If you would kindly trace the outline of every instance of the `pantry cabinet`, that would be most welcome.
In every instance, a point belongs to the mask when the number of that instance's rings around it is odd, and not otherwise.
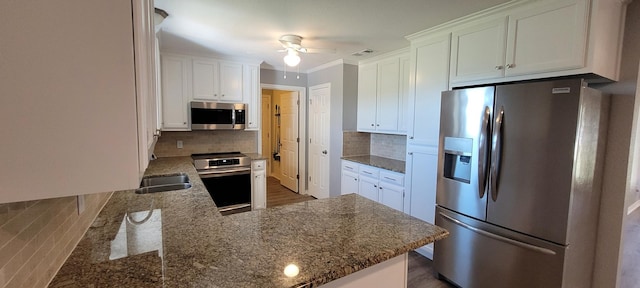
[[[256,131],[260,129],[261,111],[261,93],[259,76],[260,74],[260,65],[245,64],[244,67],[244,90],[243,88],[244,96],[244,102],[247,103],[247,108],[246,130],[252,130]]]
[[[252,203],[252,210],[263,209],[267,208],[266,199],[266,160],[252,160],[251,177]]]
[[[363,132],[372,132],[390,134],[406,134],[406,115],[408,87],[409,80],[408,75],[408,58],[406,55],[406,48],[371,60],[360,62],[358,81],[357,130]]]

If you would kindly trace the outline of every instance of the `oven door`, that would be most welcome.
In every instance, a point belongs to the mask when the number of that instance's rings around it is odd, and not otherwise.
[[[202,181],[220,212],[225,215],[249,211],[251,210],[251,168],[227,168],[215,169],[203,171],[199,171],[199,175]]]

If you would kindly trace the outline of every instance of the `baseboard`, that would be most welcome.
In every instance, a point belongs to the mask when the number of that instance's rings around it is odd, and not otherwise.
[[[423,246],[416,249],[415,251],[422,255],[423,256],[431,260],[433,260],[433,244],[429,244],[424,246]]]
[[[627,215],[629,215],[634,212],[637,208],[640,208],[640,200],[637,200],[637,201],[630,205],[627,209]]]

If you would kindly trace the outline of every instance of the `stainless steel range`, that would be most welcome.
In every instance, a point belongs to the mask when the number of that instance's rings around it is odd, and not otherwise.
[[[251,158],[239,152],[225,152],[222,153],[192,154],[193,163],[201,179],[222,215],[226,215],[249,211],[251,210]]]

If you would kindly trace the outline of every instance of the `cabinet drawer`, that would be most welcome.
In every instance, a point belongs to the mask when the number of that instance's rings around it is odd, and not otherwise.
[[[252,170],[264,170],[266,165],[266,161],[264,160],[258,160],[256,161],[252,161]]]
[[[379,169],[371,166],[365,165],[360,165],[359,168],[359,173],[362,175],[369,177],[376,178],[376,180],[379,176]]]
[[[404,174],[389,171],[385,170],[381,170],[379,178],[381,182],[384,182],[394,184],[399,186],[403,186],[404,184]]]
[[[345,171],[350,171],[356,173],[358,173],[359,169],[359,164],[349,161],[343,160],[342,163],[342,170]]]

